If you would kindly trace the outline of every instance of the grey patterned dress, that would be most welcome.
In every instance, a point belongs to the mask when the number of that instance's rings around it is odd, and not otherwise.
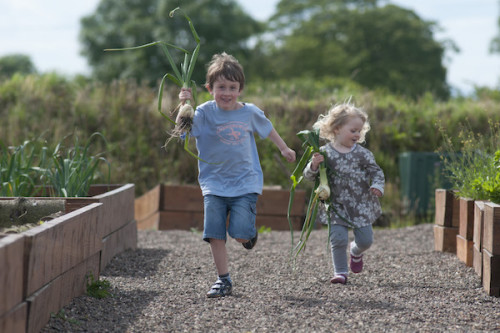
[[[326,153],[325,161],[334,173],[330,171],[328,175],[331,192],[330,201],[331,206],[329,210],[332,223],[358,228],[373,224],[377,218],[382,214],[380,203],[377,197],[371,193],[370,187],[377,188],[384,194],[385,177],[382,169],[378,166],[372,153],[367,149],[359,145],[355,145],[351,151],[347,153],[339,153],[330,143],[321,147],[320,150]],[[315,180],[319,172],[310,170],[311,162],[310,162],[304,170],[304,177],[309,180]],[[321,223],[328,224],[328,218],[323,202],[320,207],[319,219]],[[344,219],[348,220],[351,223],[346,223]]]

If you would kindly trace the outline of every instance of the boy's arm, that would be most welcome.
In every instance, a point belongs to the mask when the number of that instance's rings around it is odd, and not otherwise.
[[[273,128],[271,132],[268,137],[279,149],[283,157],[289,162],[294,162],[296,158],[296,152],[291,149],[287,146],[287,145],[274,128]]]

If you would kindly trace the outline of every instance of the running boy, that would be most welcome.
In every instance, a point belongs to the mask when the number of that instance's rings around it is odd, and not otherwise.
[[[258,234],[255,225],[257,197],[262,194],[263,176],[254,137],[255,132],[262,138],[269,138],[278,148],[285,159],[289,162],[295,162],[296,153],[289,148],[260,109],[253,104],[237,101],[244,87],[245,79],[243,68],[233,56],[223,53],[214,55],[207,70],[205,87],[213,97],[213,100],[203,103],[196,108],[190,135],[195,137],[198,155],[201,159],[212,163],[198,162],[199,174],[198,179],[204,198],[204,225],[203,240],[209,242],[218,277],[216,281],[207,294],[209,298],[223,297],[232,294],[232,282],[229,272],[226,245],[227,233],[250,250],[256,245]],[[192,98],[189,89],[182,89],[179,95],[181,102]],[[230,219],[228,228],[225,227],[228,214]]]

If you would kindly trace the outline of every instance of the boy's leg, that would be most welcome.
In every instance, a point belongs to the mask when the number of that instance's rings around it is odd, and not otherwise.
[[[215,239],[210,239],[210,245],[213,257],[217,270],[218,278],[207,294],[207,297],[212,298],[217,298],[226,296],[231,295],[232,291],[232,282],[228,270],[228,266],[227,253],[225,244],[225,240]]]
[[[216,265],[217,272],[219,276],[224,275],[228,273],[228,260],[226,247],[225,240],[215,239],[210,239],[210,246],[215,265]]]
[[[258,197],[258,194],[254,193],[250,193],[239,197],[232,198],[230,210],[229,235],[241,243],[247,249],[252,249],[256,244],[258,237],[258,233],[255,226],[256,214],[256,205]]]
[[[223,197],[219,197],[211,195],[204,196],[204,204],[205,208],[204,213],[204,228],[203,239],[209,243],[214,261],[217,270],[218,278],[207,294],[207,297],[213,298],[223,297],[232,294],[232,282],[228,270],[228,260],[226,246],[225,247],[226,239],[227,199]]]

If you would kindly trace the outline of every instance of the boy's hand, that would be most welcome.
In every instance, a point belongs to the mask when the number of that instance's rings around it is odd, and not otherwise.
[[[288,147],[285,148],[285,149],[281,151],[282,156],[288,161],[286,162],[294,162],[296,158],[296,154],[294,150],[293,150]]]
[[[183,102],[187,100],[191,100],[192,98],[191,88],[181,88],[181,90],[179,94],[179,99]]]

